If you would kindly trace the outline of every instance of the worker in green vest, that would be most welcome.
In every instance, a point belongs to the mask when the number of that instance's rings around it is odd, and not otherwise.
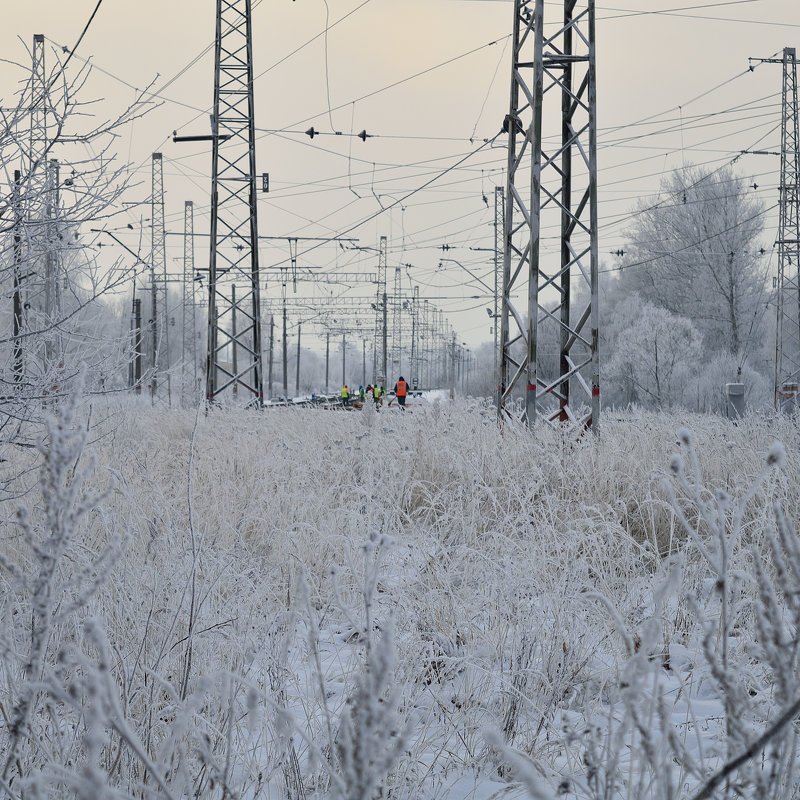
[[[341,390],[341,401],[344,406],[349,406],[349,401],[350,397],[349,388],[345,382]]]

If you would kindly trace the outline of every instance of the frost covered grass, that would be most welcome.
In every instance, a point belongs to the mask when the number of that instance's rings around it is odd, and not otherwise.
[[[40,453],[5,453],[0,558],[0,790],[10,797],[108,796],[258,798],[487,798],[491,797],[690,798],[757,742],[751,757],[731,769],[703,795],[790,798],[798,795],[795,718],[776,724],[799,696],[800,558],[792,521],[798,519],[800,433],[791,419],[753,416],[737,424],[706,416],[604,417],[601,438],[497,428],[492,411],[458,402],[400,411],[331,412],[277,407],[263,413],[153,410],[145,404],[80,406],[52,427]],[[34,467],[44,460],[44,478],[36,488]]]

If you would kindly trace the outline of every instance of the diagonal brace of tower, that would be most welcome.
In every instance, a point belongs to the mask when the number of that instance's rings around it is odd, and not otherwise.
[[[243,396],[259,406],[263,403],[263,384],[257,216],[252,48],[251,0],[216,0],[216,19],[214,91],[212,136],[211,245],[209,268],[208,344],[206,382],[206,400],[218,400],[222,394]]]
[[[552,424],[569,424],[598,431],[600,405],[598,335],[598,266],[596,120],[595,22],[594,0],[563,0],[561,14],[552,13],[550,3],[545,20],[545,0],[514,0],[513,45],[510,108],[503,127],[509,138],[503,234],[503,279],[497,409],[501,419],[514,415],[514,390],[525,392],[520,418],[531,428],[539,416]],[[552,248],[541,236],[545,228],[558,230],[558,245]]]

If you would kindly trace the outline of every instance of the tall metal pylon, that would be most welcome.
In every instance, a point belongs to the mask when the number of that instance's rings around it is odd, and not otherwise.
[[[45,68],[45,55],[44,34],[35,34],[33,39],[32,60],[32,67],[29,96],[29,139],[27,156],[26,183],[26,215],[33,226],[34,233],[38,233],[37,226],[45,217],[45,209],[47,202],[47,155],[50,144],[48,127],[49,107],[49,90]],[[38,225],[42,230],[44,225]]]
[[[150,362],[151,374],[150,381],[151,395],[153,399],[157,396],[159,373],[162,368],[161,359],[158,289],[159,280],[164,281],[165,307],[166,310],[166,259],[164,209],[163,161],[162,153],[152,153],[151,190],[151,253],[150,264],[151,316],[149,320],[150,340]],[[165,315],[165,332],[168,320]]]
[[[758,59],[763,62],[781,63],[783,68],[782,85],[781,163],[780,168],[779,203],[777,312],[774,394],[775,406],[796,409],[798,401],[798,384],[800,380],[800,129],[798,117],[797,61],[795,48],[786,47],[781,59]]]
[[[532,428],[538,416],[554,424],[571,424],[598,430],[600,406],[598,334],[598,268],[596,127],[595,17],[594,0],[563,0],[561,16],[545,16],[544,0],[514,0],[512,69],[509,113],[503,126],[509,137],[505,204],[498,416],[515,416],[511,397],[516,388],[523,387],[525,395],[521,418]],[[543,220],[550,218],[560,231],[558,248],[546,247],[542,240]],[[547,350],[558,352],[557,360],[548,357]]]
[[[499,334],[498,322],[499,318],[499,291],[502,287],[502,269],[504,249],[504,220],[505,196],[503,187],[496,186],[494,194],[494,293],[492,328],[494,344],[494,371],[497,375],[499,352],[498,348]],[[497,398],[501,397],[498,391]]]
[[[47,157],[50,145],[48,128],[50,115],[49,90],[46,73],[44,34],[35,34],[33,38],[31,75],[28,94],[28,146],[25,161],[23,203],[25,210],[25,267],[23,314],[22,326],[25,331],[40,331],[43,335],[37,356],[40,363],[35,371],[45,376],[50,368],[48,341],[51,337],[52,309],[47,306],[54,287],[48,284],[50,261],[49,257],[51,226],[48,217],[48,208],[51,202],[52,186]],[[29,370],[34,360],[32,351],[29,347],[25,360]]]
[[[251,0],[216,0],[216,17],[214,96],[212,127],[211,245],[209,269],[208,343],[206,385],[206,398],[211,402],[236,386],[238,395],[261,407],[264,398],[263,383],[257,212],[251,9]]]
[[[57,159],[49,159],[47,167],[47,200],[45,214],[48,224],[46,230],[45,272],[44,283],[45,299],[44,306],[46,325],[44,350],[45,356],[45,372],[60,366],[63,357],[61,334],[56,324],[61,316],[61,234],[59,217],[60,201],[60,167]]]
[[[379,242],[377,281],[377,290],[375,308],[375,342],[373,364],[373,378],[376,385],[381,379],[384,381],[388,380],[387,366],[387,316],[388,312],[387,305],[387,236],[381,236]]]
[[[197,399],[197,346],[196,323],[196,291],[195,287],[193,201],[185,201],[184,210],[183,269],[181,361],[181,385],[182,403],[194,406]]]
[[[392,343],[391,376],[387,374],[387,380],[391,382],[391,377],[398,375],[402,372],[402,322],[401,269],[398,265],[395,270],[393,289],[392,316]]]

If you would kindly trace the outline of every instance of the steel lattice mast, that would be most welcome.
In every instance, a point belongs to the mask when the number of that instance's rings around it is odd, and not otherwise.
[[[150,263],[151,317],[149,321],[150,334],[151,398],[157,397],[158,377],[160,369],[160,339],[158,315],[158,280],[164,280],[164,287],[166,291],[166,266],[163,179],[163,161],[161,153],[152,153],[151,190],[151,256]]]
[[[504,191],[502,187],[496,185],[494,195],[494,290],[492,324],[492,328],[494,343],[494,359],[493,363],[495,374],[498,370],[498,359],[499,353],[498,349],[499,333],[498,325],[499,313],[498,305],[499,289],[503,287],[500,282],[502,278],[501,268],[504,251],[504,206]],[[500,397],[499,391],[496,397]]]
[[[44,34],[35,34],[33,40],[31,72],[28,101],[28,148],[25,156],[22,200],[25,220],[24,244],[25,276],[22,280],[24,300],[22,304],[22,329],[28,332],[39,331],[43,334],[38,354],[39,366],[33,369],[35,348],[26,347],[23,370],[45,376],[50,366],[48,342],[52,339],[51,324],[52,309],[47,306],[53,287],[48,284],[50,263],[48,254],[50,229],[47,210],[53,189],[50,178],[47,157],[50,144],[48,131],[49,113],[49,88],[46,75]]]
[[[212,124],[211,246],[209,267],[208,350],[207,358],[206,395],[208,400],[218,399],[227,390],[237,388],[238,394],[259,405],[263,404],[263,383],[260,306],[253,85],[251,0],[217,0],[216,17],[214,102]]]
[[[402,343],[401,320],[402,307],[401,288],[401,269],[398,265],[395,269],[393,288],[392,317],[392,346],[391,375],[386,376],[389,384],[395,375],[399,375],[402,370]]]
[[[523,418],[531,428],[539,415],[551,422],[599,428],[598,279],[595,46],[594,0],[564,0],[561,18],[545,17],[544,0],[514,0],[513,50],[510,108],[504,127],[509,137],[503,239],[503,286],[501,320],[498,407],[500,417],[513,415],[511,401],[514,389],[525,389]],[[560,248],[543,247],[541,233],[548,219],[560,232]],[[557,363],[538,345],[544,340],[558,355]],[[556,142],[552,149],[544,147],[544,140]]]
[[[196,314],[194,250],[193,201],[185,201],[184,208],[182,320],[182,367],[181,371],[182,383],[181,390],[184,403],[194,404],[196,400],[197,379]]]
[[[60,167],[57,159],[50,159],[48,163],[47,176],[47,197],[46,216],[48,221],[45,262],[45,313],[47,328],[45,335],[45,371],[61,366],[62,346],[60,333],[55,324],[61,315],[61,255],[59,221],[60,197]]]
[[[780,62],[783,66],[782,119],[778,246],[778,279],[775,380],[775,406],[779,406],[781,399],[789,401],[794,409],[797,400],[800,371],[800,129],[798,121],[798,101],[796,49],[786,47]]]
[[[26,216],[32,224],[32,238],[36,240],[44,238],[44,228],[45,208],[47,203],[48,185],[47,156],[49,146],[48,129],[49,89],[45,69],[45,56],[44,35],[35,33],[33,42],[29,105],[29,138],[26,175]]]
[[[381,236],[379,242],[377,281],[377,291],[375,307],[375,342],[373,364],[373,376],[376,385],[381,377],[384,382],[388,379],[387,374],[387,284],[387,236]],[[379,353],[383,355],[379,362]]]

